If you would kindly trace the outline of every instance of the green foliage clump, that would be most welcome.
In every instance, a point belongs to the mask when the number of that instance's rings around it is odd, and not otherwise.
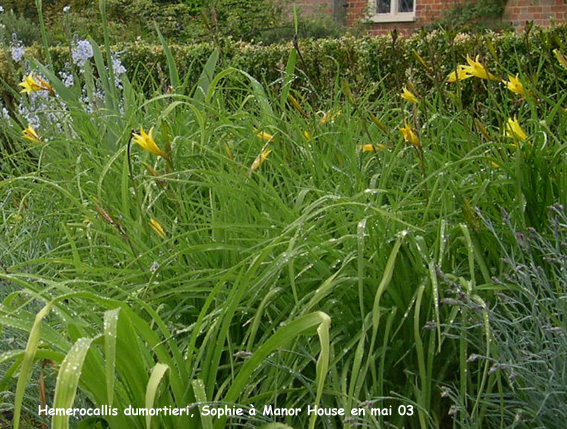
[[[165,37],[173,42],[188,41],[194,33],[193,26],[199,26],[199,20],[195,18],[199,13],[186,4],[175,1],[159,2],[155,0],[107,0],[106,7],[110,38],[116,42],[132,41],[138,38],[146,39],[154,38],[156,23]],[[102,41],[102,30],[97,20],[93,20],[91,16],[98,16],[99,10],[97,2],[88,2],[84,5],[79,2],[70,6],[70,28],[83,37],[89,36]],[[64,32],[60,21],[61,9],[50,8],[50,19],[52,31],[60,34]]]
[[[356,93],[374,86],[374,91],[381,91],[390,88],[401,88],[409,77],[424,93],[445,83],[446,76],[460,64],[466,63],[466,55],[475,58],[478,54],[489,69],[494,69],[499,63],[513,74],[524,73],[527,79],[534,82],[541,91],[557,91],[556,61],[552,53],[553,49],[562,49],[561,42],[567,32],[567,26],[558,26],[548,29],[535,29],[522,35],[511,32],[475,34],[452,32],[438,29],[395,39],[390,35],[375,37],[367,36],[359,37],[349,34],[336,39],[299,39],[300,56],[297,66],[311,89],[321,94],[331,95],[335,89],[326,83],[336,81],[337,76],[347,79]],[[279,80],[291,46],[289,42],[266,45],[235,41],[230,38],[219,38],[223,63],[246,71],[259,79],[269,82]],[[121,43],[116,46],[117,50],[123,52],[123,61],[131,75],[142,66],[151,79],[144,79],[148,84],[160,80],[160,70],[164,70],[166,61],[162,47],[142,40],[132,43]],[[181,73],[194,82],[199,76],[194,65],[203,63],[216,46],[209,43],[171,44],[171,49]],[[469,80],[462,82],[460,96],[465,105],[469,105],[474,97],[477,101],[480,88],[478,81]],[[68,47],[55,47],[50,49],[60,68],[69,60]],[[8,66],[4,64],[2,77],[9,82],[15,81]],[[300,79],[296,79],[294,85],[305,85]],[[517,52],[514,57],[506,56],[510,51]],[[9,58],[9,54],[0,59],[0,64]],[[502,74],[498,78],[507,79],[508,75]]]
[[[297,34],[300,39],[312,39],[335,38],[341,37],[347,33],[347,28],[337,23],[332,19],[327,17],[317,18],[305,18],[299,17],[297,24]],[[295,23],[291,21],[286,21],[270,29],[260,31],[257,37],[254,38],[254,41],[266,44],[273,44],[293,40],[295,33]]]
[[[507,0],[467,0],[454,5],[454,6],[443,12],[440,20],[434,25],[442,25],[440,26],[450,25],[454,27],[460,27],[471,23],[478,27],[479,25],[489,27],[502,26],[498,21],[502,16]]]
[[[37,21],[38,14],[36,8],[36,0],[2,0],[2,6],[5,12],[11,11],[17,16],[23,16],[29,19],[34,19]]]
[[[255,38],[262,32],[278,26],[282,18],[281,9],[277,2],[273,2],[265,0],[205,0],[203,9],[215,31],[224,36],[231,37],[235,39],[249,41]]]
[[[33,22],[33,20],[22,15],[18,15],[13,10],[5,11],[0,14],[0,45],[3,37],[5,43],[9,43],[14,35],[16,35],[18,40],[27,46],[40,41],[40,33],[37,24]]]
[[[213,32],[218,37],[235,40],[254,41],[268,44],[291,40],[295,32],[295,27],[291,17],[286,16],[278,3],[267,0],[184,0],[106,0],[106,6],[108,29],[111,40],[117,43],[132,42],[136,40],[154,40],[156,24],[169,43],[189,43],[209,41]],[[99,42],[103,40],[102,30],[98,19],[92,19],[100,14],[98,1],[72,0],[57,0],[52,2],[44,2],[43,6],[49,37],[52,44],[64,44],[68,30],[82,38],[91,37]],[[39,40],[37,21],[38,17],[35,0],[26,0],[22,2],[7,1],[4,7],[8,12],[1,20],[8,21],[7,28],[11,31],[15,31],[28,44]],[[337,37],[345,33],[345,28],[335,23],[329,18],[299,18],[299,36],[306,38]],[[64,16],[63,9],[68,6],[68,11]]]
[[[199,14],[204,5],[204,0],[182,0],[182,2],[187,8],[187,9],[191,15],[195,15],[195,16]]]

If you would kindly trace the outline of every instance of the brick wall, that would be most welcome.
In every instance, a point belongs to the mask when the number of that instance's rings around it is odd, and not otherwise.
[[[415,22],[395,23],[397,22],[387,23],[377,23],[369,24],[369,33],[374,34],[384,34],[396,29],[403,34],[408,34],[439,19],[443,11],[451,8],[464,0],[416,0],[415,13],[416,18]],[[369,0],[349,0],[347,11],[347,25],[354,25],[366,17],[369,6]]]
[[[553,22],[564,22],[567,18],[567,2],[564,0],[508,0],[503,17],[503,21],[508,22],[512,22],[515,28],[523,28],[527,21],[533,21],[535,25],[548,26]]]
[[[534,21],[535,25],[547,26],[554,22],[558,23],[567,21],[567,0],[508,0],[502,20],[506,22],[512,22],[515,27],[519,29],[523,28],[526,21]],[[384,34],[396,29],[402,34],[408,34],[439,19],[442,12],[466,0],[416,0],[415,14],[416,20],[412,22],[368,23],[368,30],[369,34]],[[354,25],[366,19],[369,6],[369,0],[348,0],[347,17],[347,25]]]

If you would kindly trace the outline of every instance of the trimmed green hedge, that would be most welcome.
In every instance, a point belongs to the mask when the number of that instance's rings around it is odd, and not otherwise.
[[[296,87],[307,93],[326,98],[338,87],[339,78],[346,78],[356,94],[369,89],[397,91],[410,80],[421,94],[445,84],[446,77],[459,64],[466,63],[466,56],[480,56],[482,63],[493,73],[504,79],[510,74],[520,73],[524,80],[540,79],[534,85],[541,93],[549,94],[561,90],[550,85],[556,73],[565,73],[553,55],[554,48],[567,54],[565,39],[567,35],[567,24],[547,29],[535,29],[527,34],[501,33],[465,34],[439,30],[418,33],[408,38],[393,35],[357,37],[348,35],[338,39],[304,40],[299,43],[301,57],[297,65]],[[258,45],[224,40],[222,48],[222,67],[232,66],[246,71],[261,81],[271,84],[282,77],[292,44]],[[139,42],[113,48],[122,53],[121,58],[131,78],[150,87],[167,75],[166,57],[161,46]],[[196,82],[202,67],[214,48],[212,44],[201,44],[170,46],[182,77],[187,77],[190,82]],[[0,63],[1,77],[15,88],[21,77],[21,72],[14,76],[15,64],[9,64],[8,51]],[[51,53],[57,69],[70,61],[68,49],[64,47],[51,48]],[[478,94],[476,86],[484,84],[481,80],[472,79],[462,82],[461,97],[466,101],[468,94]],[[40,57],[41,48],[35,47],[27,50],[29,56]]]

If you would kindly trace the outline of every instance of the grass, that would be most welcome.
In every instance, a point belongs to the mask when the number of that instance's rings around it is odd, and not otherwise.
[[[58,428],[76,427],[80,419],[38,416],[37,405],[101,407],[106,404],[120,410],[115,417],[85,419],[87,427],[256,427],[279,421],[295,428],[376,427],[508,427],[519,420],[508,405],[517,404],[537,424],[549,424],[541,389],[549,400],[561,400],[561,385],[548,385],[545,370],[533,381],[528,375],[536,362],[517,353],[521,338],[511,321],[526,317],[535,351],[550,343],[534,333],[565,331],[555,306],[561,302],[557,270],[547,274],[556,287],[539,290],[539,281],[511,287],[518,279],[497,282],[493,277],[519,271],[516,265],[500,258],[518,246],[501,221],[503,207],[512,228],[546,231],[548,206],[566,199],[563,139],[567,123],[560,94],[522,98],[498,82],[481,80],[483,117],[464,107],[457,95],[469,82],[455,82],[409,104],[396,93],[369,90],[353,94],[346,82],[336,79],[335,98],[310,101],[295,87],[297,55],[293,49],[281,82],[264,84],[240,70],[219,67],[217,52],[208,60],[198,83],[183,83],[170,56],[168,62],[172,90],[145,95],[123,75],[118,88],[107,68],[111,55],[107,42],[104,50],[94,46],[94,58],[67,88],[54,72],[35,61],[31,64],[52,86],[56,96],[34,100],[40,123],[37,143],[24,140],[20,134],[26,119],[14,114],[1,130],[10,150],[3,152],[0,188],[2,285],[7,283],[0,308],[3,348],[0,357],[4,409],[14,414],[13,427],[48,425]],[[514,299],[529,303],[526,286],[538,300],[545,291],[545,328],[531,315],[533,308],[496,305],[498,294],[516,291]],[[123,410],[129,407],[190,407],[193,416],[125,416]],[[150,129],[164,157],[157,157],[131,141],[132,130]],[[218,419],[205,415],[203,406],[237,405],[247,411],[241,418]],[[346,416],[307,415],[307,405],[346,409]],[[304,409],[298,416],[276,417],[261,413],[266,406]],[[506,137],[508,119],[516,115],[527,137]],[[517,362],[520,386],[497,366]],[[406,120],[420,142],[405,141],[400,130]],[[392,416],[371,416],[369,409],[391,407]],[[551,372],[561,374],[561,360],[555,360]],[[366,409],[365,415],[352,415],[352,408]],[[552,247],[561,261],[562,246]],[[30,97],[14,93],[25,105]],[[526,88],[536,91],[522,75]],[[490,72],[507,76],[505,69]]]

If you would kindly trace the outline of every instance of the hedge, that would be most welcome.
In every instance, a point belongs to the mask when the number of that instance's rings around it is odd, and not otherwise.
[[[339,77],[348,80],[355,93],[372,88],[376,90],[399,90],[409,80],[422,93],[440,85],[445,85],[445,77],[459,64],[465,63],[467,54],[474,58],[478,55],[489,70],[505,80],[509,74],[520,73],[524,79],[529,80],[543,93],[548,94],[562,90],[551,86],[557,73],[565,73],[552,52],[555,48],[567,54],[566,42],[567,24],[546,29],[536,28],[525,34],[487,32],[482,34],[465,34],[442,30],[423,31],[406,38],[394,35],[356,37],[349,35],[336,39],[304,40],[299,41],[300,54],[295,85],[306,92],[326,97],[331,94]],[[225,40],[222,44],[222,67],[232,66],[243,70],[270,85],[282,77],[292,44],[259,45]],[[121,53],[121,59],[131,78],[143,83],[160,82],[167,73],[166,58],[161,46],[138,42],[112,48]],[[170,47],[182,76],[186,76],[189,82],[196,82],[202,67],[214,48],[213,44],[202,43],[189,45],[174,45]],[[0,62],[0,77],[15,89],[21,79],[22,71],[14,73],[15,68],[7,51]],[[49,49],[56,68],[63,68],[70,60],[68,47],[54,47]],[[475,92],[473,79],[463,82],[463,97]],[[41,58],[41,47],[32,47],[27,50],[28,56]]]

